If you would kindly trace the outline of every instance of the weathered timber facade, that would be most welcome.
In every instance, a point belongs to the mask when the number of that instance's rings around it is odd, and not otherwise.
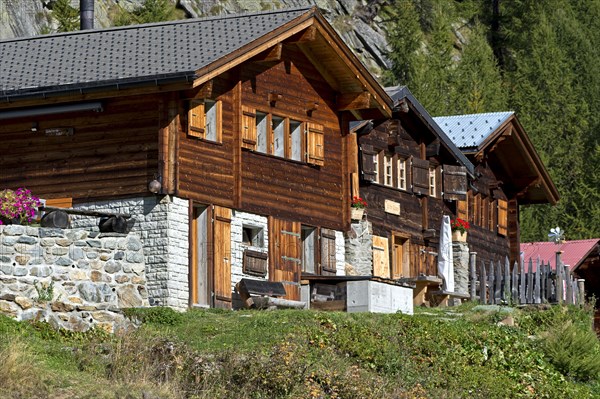
[[[462,207],[467,211],[462,215],[467,217],[471,225],[467,240],[470,250],[477,252],[478,259],[488,262],[502,260],[508,256],[512,264],[520,259],[520,241],[519,206],[545,203],[556,204],[559,198],[558,192],[526,133],[513,112],[491,113],[467,115],[445,116],[433,118],[440,127],[462,151],[475,166],[475,178],[471,185],[467,201]]]
[[[284,282],[289,299],[299,299],[300,274],[342,274],[344,264],[342,231],[349,227],[350,177],[354,164],[348,155],[353,147],[348,125],[350,120],[389,117],[392,105],[384,90],[355,58],[316,9],[309,8],[93,31],[1,42],[11,59],[37,57],[33,47],[74,60],[87,59],[88,69],[72,71],[66,66],[53,74],[46,71],[43,63],[59,62],[49,59],[27,66],[32,70],[18,71],[4,62],[0,64],[3,102],[0,106],[0,136],[11,150],[0,157],[0,186],[10,188],[25,186],[44,199],[62,199],[76,207],[132,213],[141,223],[134,227],[142,231],[149,225],[164,229],[143,235],[150,283],[156,285],[149,302],[177,307],[194,306],[231,307],[234,299],[233,285],[243,277],[264,278]],[[157,195],[147,191],[151,181],[160,183]],[[172,53],[175,46],[186,49],[186,55]],[[230,38],[209,43],[212,35]]]
[[[388,89],[395,103],[392,118],[384,121],[373,121],[356,128],[360,165],[359,194],[368,202],[367,219],[372,223],[373,243],[374,273],[384,277],[399,278],[409,278],[421,275],[437,275],[437,256],[441,221],[444,214],[456,215],[458,200],[467,200],[467,176],[472,173],[473,167],[440,130],[406,87]]]

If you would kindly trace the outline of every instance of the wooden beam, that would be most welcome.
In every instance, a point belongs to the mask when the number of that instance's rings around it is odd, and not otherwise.
[[[341,93],[336,96],[336,105],[338,111],[366,109],[370,108],[371,97],[371,93],[367,91],[361,91],[363,92],[347,93]]]
[[[252,58],[252,62],[266,63],[269,62],[277,62],[281,60],[282,54],[282,50],[283,46],[280,42],[271,48],[266,50]]]
[[[287,44],[294,44],[311,42],[315,40],[316,38],[317,31],[316,27],[313,25],[303,31],[296,34],[291,37],[284,42]]]
[[[242,204],[242,134],[243,128],[242,124],[243,122],[241,116],[242,110],[241,106],[242,90],[242,83],[239,78],[233,90],[233,124],[234,130],[233,134],[234,140],[233,158],[234,200],[233,200],[235,208],[241,208]]]
[[[323,77],[326,81],[334,90],[339,91],[341,86],[339,82],[328,70],[314,53],[308,46],[298,42],[298,46],[303,53],[314,66]]]

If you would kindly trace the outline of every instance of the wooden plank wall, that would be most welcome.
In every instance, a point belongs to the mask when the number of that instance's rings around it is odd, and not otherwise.
[[[349,183],[349,174],[344,168],[342,157],[344,148],[338,115],[333,109],[334,92],[304,55],[292,46],[284,46],[282,60],[278,63],[248,63],[214,80],[212,87],[213,97],[222,101],[223,127],[223,143],[213,143],[188,137],[184,129],[180,129],[179,161],[178,168],[179,183],[178,194],[202,203],[211,203],[255,213],[269,215],[310,225],[340,230],[345,228],[344,218],[347,210],[343,206]],[[240,124],[235,112],[241,112],[236,103],[241,99],[242,104],[257,110],[302,121],[317,123],[325,127],[325,165],[320,167],[251,151],[244,149],[240,155],[236,148],[240,145]],[[309,116],[306,110],[306,103],[319,103],[318,108]],[[270,93],[280,94],[281,98],[273,104],[268,101]],[[241,173],[241,181],[237,180],[235,173]],[[235,84],[241,78],[241,87]]]
[[[299,221],[306,224],[341,230],[345,227],[343,223],[345,211],[343,207],[343,197],[350,194],[343,191],[343,179],[348,177],[342,166],[343,146],[338,115],[332,110],[334,94],[332,90],[319,73],[300,51],[290,47],[284,47],[283,58],[294,62],[284,61],[270,68],[256,64],[249,64],[242,69],[242,103],[259,111],[288,116],[296,120],[317,123],[324,126],[325,134],[325,165],[320,167],[290,161],[254,152],[242,151],[242,208],[251,212],[274,215],[286,219]],[[273,106],[267,101],[270,92],[281,94],[281,99]],[[306,103],[318,103],[319,107],[309,116],[306,111]]]
[[[149,95],[102,100],[104,111],[97,113],[92,111],[5,121],[0,125],[0,138],[3,150],[0,160],[0,187],[14,188],[25,186],[38,196],[48,198],[71,198],[75,201],[145,194],[148,182],[155,178],[158,157],[157,138],[159,119],[158,106],[159,96]],[[73,136],[45,136],[44,129],[70,126],[75,129]],[[33,122],[37,123],[37,132],[31,132]]]

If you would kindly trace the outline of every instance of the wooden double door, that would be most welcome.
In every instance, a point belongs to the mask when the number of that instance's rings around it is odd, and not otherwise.
[[[231,308],[232,299],[231,278],[231,223],[232,211],[228,208],[217,206],[191,206],[190,245],[191,250],[190,273],[190,301],[192,306],[226,308]]]

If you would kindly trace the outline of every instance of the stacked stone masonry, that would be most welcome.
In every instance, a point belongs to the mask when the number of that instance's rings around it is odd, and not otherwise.
[[[169,196],[149,196],[93,202],[74,205],[79,209],[129,214],[136,220],[132,230],[140,235],[143,244],[146,267],[147,286],[150,304],[154,306],[169,306],[179,310],[187,310],[189,298],[188,282],[189,228],[188,201],[181,198]],[[97,219],[88,217],[74,217],[72,223],[73,227],[82,227],[98,231]]]
[[[81,229],[54,229],[14,225],[0,226],[0,312],[20,320],[44,320],[57,328],[65,328],[76,331],[85,331],[93,327],[101,328],[109,332],[128,327],[129,323],[119,311],[123,308],[148,306],[148,298],[142,242],[137,234],[102,234]]]

